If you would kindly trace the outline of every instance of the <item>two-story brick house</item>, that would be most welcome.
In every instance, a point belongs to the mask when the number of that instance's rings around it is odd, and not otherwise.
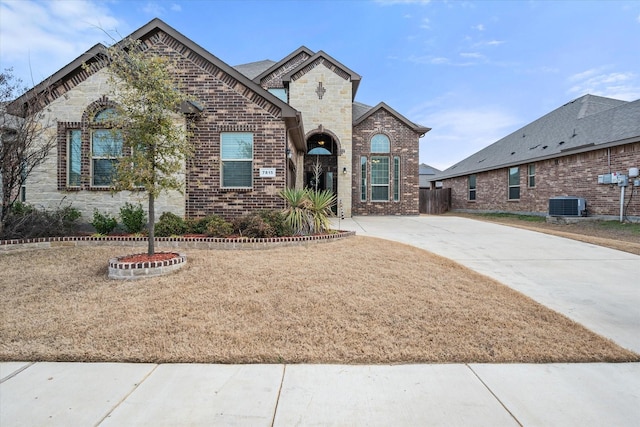
[[[163,194],[156,200],[156,212],[170,211],[189,218],[218,214],[228,218],[262,208],[277,209],[285,207],[277,192],[285,188],[310,186],[335,191],[345,216],[375,214],[418,215],[419,138],[431,129],[412,122],[384,103],[372,107],[354,101],[361,76],[324,52],[301,47],[279,61],[262,61],[231,67],[162,21],[155,18],[129,36],[141,40],[150,52],[171,56],[179,61],[177,76],[183,88],[195,101],[181,107],[182,118],[193,123],[192,142],[196,151],[185,165],[184,194],[173,192]],[[49,94],[41,112],[42,119],[56,124],[57,147],[46,162],[29,176],[26,187],[26,202],[35,205],[55,208],[64,200],[80,210],[89,219],[94,209],[115,214],[126,201],[144,200],[144,195],[126,192],[112,194],[108,177],[118,157],[104,152],[100,141],[104,140],[104,116],[115,104],[111,98],[107,72],[97,59],[105,47],[98,44],[32,90]],[[13,102],[18,108],[25,98]]]

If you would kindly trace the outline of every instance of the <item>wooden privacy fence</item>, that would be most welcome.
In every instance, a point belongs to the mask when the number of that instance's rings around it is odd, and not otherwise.
[[[451,188],[443,188],[439,189],[419,189],[419,212],[422,214],[441,214],[447,212],[451,206]]]

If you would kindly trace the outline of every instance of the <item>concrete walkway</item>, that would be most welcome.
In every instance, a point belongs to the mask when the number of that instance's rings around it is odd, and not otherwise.
[[[640,363],[616,364],[468,364],[371,366],[317,365],[245,365],[40,363],[0,362],[0,426],[282,426],[360,426],[413,426],[417,425],[448,426],[640,426]],[[492,224],[454,217],[360,217],[340,222],[340,228],[357,230],[358,234],[390,239],[418,246],[455,260],[524,293],[632,350],[640,351],[640,257],[564,239]]]

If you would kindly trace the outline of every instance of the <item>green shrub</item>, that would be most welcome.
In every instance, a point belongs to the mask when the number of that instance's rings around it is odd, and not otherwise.
[[[187,225],[184,219],[170,212],[163,212],[158,221],[155,225],[155,236],[162,237],[167,237],[175,235],[181,235],[187,232]]]
[[[1,239],[26,239],[44,237],[65,236],[75,234],[77,230],[77,221],[81,216],[80,212],[76,209],[69,206],[59,208],[55,210],[38,209],[23,203],[15,203],[6,218],[2,233]]]
[[[131,204],[127,202],[124,206],[120,208],[120,216],[122,223],[124,227],[127,232],[135,234],[140,233],[145,229],[147,220],[146,215],[143,209],[141,203],[136,206]]]
[[[308,196],[308,189],[292,189],[288,188],[279,192],[279,196],[286,202],[287,206],[283,212],[286,222],[294,234],[299,235],[308,235],[310,230],[311,216],[309,209],[310,202]]]
[[[310,214],[310,229],[311,233],[326,233],[330,228],[330,222],[329,217],[333,215],[332,208],[336,202],[336,195],[330,190],[325,190],[321,191],[314,190],[307,192],[307,197],[309,201],[308,210]]]
[[[254,212],[249,214],[234,218],[232,221],[234,232],[244,237],[257,238],[261,238],[276,237],[276,231],[269,223],[262,218],[258,212]]]
[[[281,211],[273,210],[258,210],[258,215],[273,228],[277,237],[287,236],[291,236],[293,233],[292,229],[287,223],[285,214]]]
[[[11,206],[11,210],[10,214],[15,216],[18,217],[22,217],[34,211],[34,209],[31,205],[18,201],[17,201]]]
[[[95,228],[97,233],[103,235],[107,235],[115,229],[117,225],[117,220],[113,217],[107,213],[103,214],[96,209],[94,209],[93,218],[91,225]]]
[[[187,220],[188,233],[199,234],[207,234],[207,229],[210,222],[220,222],[225,220],[218,215],[212,214],[214,215],[207,216],[203,218],[193,219]]]
[[[232,224],[226,221],[222,218],[218,216],[214,215],[206,218],[206,225],[205,234],[212,237],[227,237],[232,234],[234,230]]]

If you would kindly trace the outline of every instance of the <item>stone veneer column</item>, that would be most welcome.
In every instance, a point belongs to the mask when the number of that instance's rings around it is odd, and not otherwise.
[[[342,201],[345,217],[351,217],[352,193],[352,176],[355,171],[351,171],[352,160],[352,82],[342,77],[320,63],[297,79],[292,79],[289,88],[289,102],[291,106],[302,112],[305,134],[321,126],[338,137],[342,154],[337,155],[337,180],[338,184],[337,198]],[[348,170],[346,174],[342,173],[344,167]],[[318,89],[321,82],[323,89]],[[299,174],[298,179],[302,178]]]

